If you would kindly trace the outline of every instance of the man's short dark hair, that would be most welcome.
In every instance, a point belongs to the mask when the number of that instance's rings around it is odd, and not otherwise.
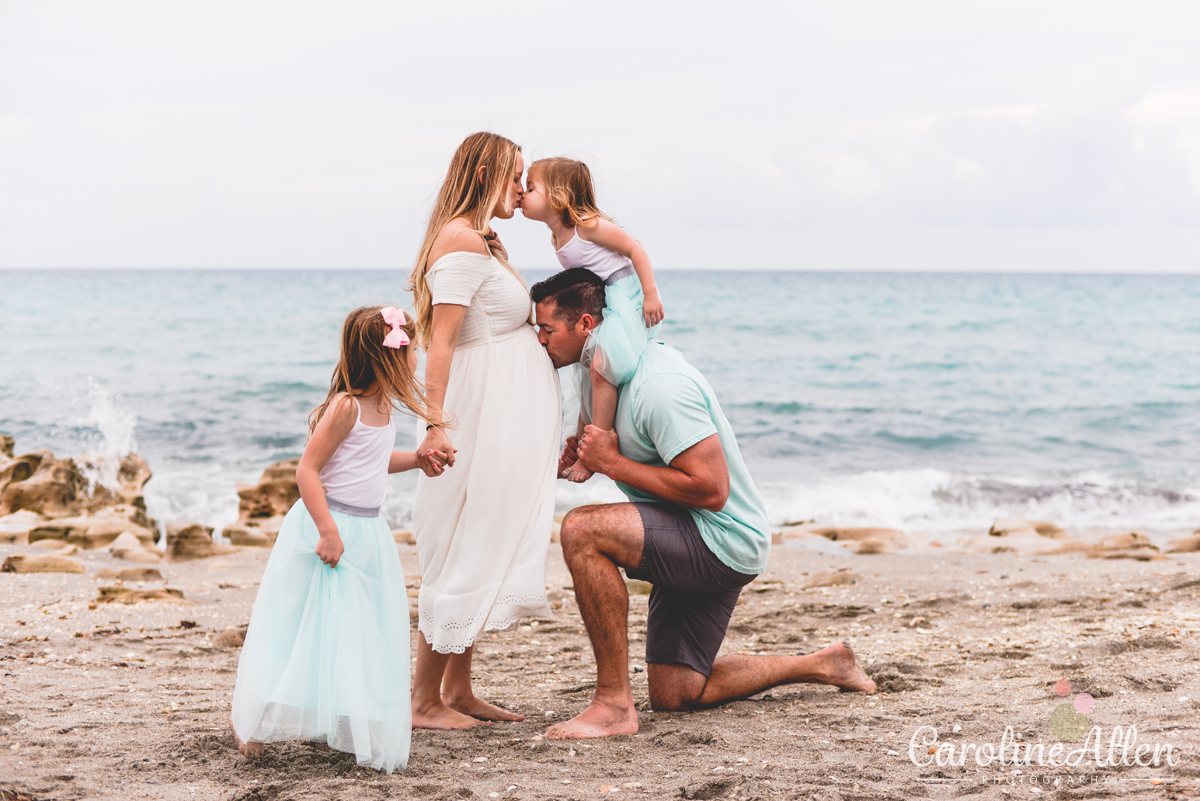
[[[530,290],[531,297],[535,304],[548,300],[553,301],[558,310],[558,315],[573,327],[584,313],[589,314],[598,321],[602,321],[605,304],[605,282],[594,273],[586,268],[571,268],[560,272],[545,280],[537,283]]]

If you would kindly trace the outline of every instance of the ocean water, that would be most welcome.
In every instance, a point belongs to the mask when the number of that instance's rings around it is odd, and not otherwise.
[[[733,425],[774,523],[812,519],[825,524],[894,526],[940,541],[984,533],[996,517],[1014,515],[1048,519],[1081,532],[1137,529],[1159,537],[1200,527],[1200,276],[1113,276],[664,272],[659,281],[668,315],[661,334],[708,377]],[[324,398],[336,354],[338,329],[346,311],[359,304],[409,304],[400,271],[0,271],[0,431],[14,435],[18,453],[46,447],[59,454],[140,452],[156,474],[147,486],[149,512],[163,523],[187,518],[219,527],[236,519],[236,483],[255,481],[267,464],[302,452],[308,412]],[[599,478],[580,486],[559,482],[559,507],[622,497],[608,480]],[[414,476],[393,477],[385,512],[396,526],[410,521]],[[413,444],[417,427],[401,424],[400,447]]]

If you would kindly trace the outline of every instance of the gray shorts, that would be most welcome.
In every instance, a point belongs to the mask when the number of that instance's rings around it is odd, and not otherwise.
[[[649,600],[646,641],[646,663],[681,664],[709,677],[742,587],[757,577],[733,570],[718,559],[704,542],[690,512],[684,508],[668,504],[635,503],[644,525],[644,548],[641,562],[636,570],[625,570],[629,578],[646,581],[654,585]]]

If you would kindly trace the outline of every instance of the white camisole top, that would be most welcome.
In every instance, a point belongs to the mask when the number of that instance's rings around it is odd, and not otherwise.
[[[366,426],[361,419],[361,406],[357,398],[353,398],[357,411],[356,421],[351,431],[320,472],[319,477],[328,499],[348,506],[372,509],[380,507],[384,498],[390,458],[395,445],[396,431],[392,419],[384,426]]]
[[[633,269],[631,260],[605,247],[583,239],[575,228],[573,232],[573,237],[556,250],[556,256],[561,266],[565,269],[582,267],[590,270],[606,282],[614,273],[626,268]]]

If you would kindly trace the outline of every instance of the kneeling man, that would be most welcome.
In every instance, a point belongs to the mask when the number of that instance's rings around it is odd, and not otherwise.
[[[849,690],[872,692],[876,687],[841,641],[805,656],[717,655],[742,587],[765,569],[771,540],[765,509],[741,457],[732,430],[705,378],[671,347],[651,341],[633,378],[621,388],[613,432],[588,425],[581,442],[569,439],[563,455],[564,466],[578,457],[589,470],[612,477],[631,502],[581,507],[568,514],[560,527],[563,552],[574,581],[576,599],[594,650],[598,672],[596,691],[589,707],[571,720],[550,728],[547,737],[582,738],[637,733],[638,725],[628,674],[628,594],[618,566],[630,577],[652,583],[646,634],[646,656],[650,703],[655,710],[679,711],[711,707],[783,684],[806,682],[830,684]],[[540,340],[556,368],[578,362],[589,333],[601,323],[605,296],[603,281],[586,269],[570,269],[532,287]]]

